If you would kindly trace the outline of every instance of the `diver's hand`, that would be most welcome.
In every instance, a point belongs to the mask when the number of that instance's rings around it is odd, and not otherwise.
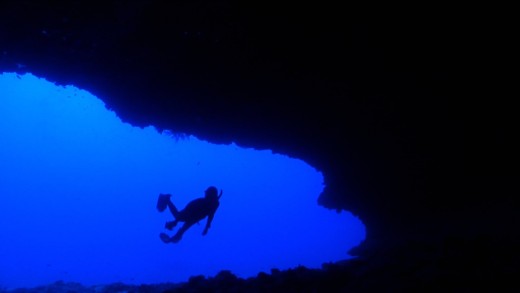
[[[204,236],[207,234],[208,230],[208,228],[205,228],[202,234]]]

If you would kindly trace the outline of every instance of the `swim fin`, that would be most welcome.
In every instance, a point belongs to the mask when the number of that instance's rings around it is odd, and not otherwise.
[[[165,243],[169,243],[171,242],[171,238],[166,234],[164,233],[160,233],[160,235],[159,235],[161,240]]]
[[[158,198],[157,205],[156,204],[157,209],[159,212],[163,212],[166,208],[171,196],[170,194],[160,194]]]

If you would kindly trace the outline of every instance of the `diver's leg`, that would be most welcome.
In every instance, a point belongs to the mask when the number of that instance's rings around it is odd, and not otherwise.
[[[179,212],[175,205],[173,204],[169,198],[168,197],[167,205],[169,209],[173,216],[177,219],[179,216]]]
[[[193,222],[185,222],[183,225],[177,232],[170,240],[175,243],[179,242],[182,238],[183,234],[195,223]]]
[[[171,230],[177,225],[179,221],[179,217],[181,214],[176,207],[171,201],[170,199],[170,195],[168,194],[166,198],[165,196],[162,200],[163,200],[165,205],[164,209],[167,206],[174,217],[176,219],[173,221],[169,221],[165,223],[165,228],[169,230]]]
[[[178,217],[179,213],[178,209],[175,206],[171,201],[170,196],[171,198],[171,194],[160,194],[157,203],[157,209],[161,212],[163,211],[168,207],[173,216],[176,218]]]

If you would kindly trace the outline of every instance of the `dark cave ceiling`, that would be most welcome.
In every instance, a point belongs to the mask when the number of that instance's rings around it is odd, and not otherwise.
[[[367,224],[369,238],[387,242],[426,229],[434,230],[432,223],[434,215],[458,213],[467,200],[460,187],[463,174],[463,120],[460,101],[454,95],[453,77],[457,73],[452,67],[457,39],[449,21],[451,16],[420,8],[415,14],[405,13],[398,7],[367,8],[350,5],[341,6],[327,2],[292,5],[271,5],[264,2],[233,3],[229,1],[105,1],[100,4],[88,1],[2,1],[0,7],[0,71],[29,72],[60,84],[73,84],[98,96],[124,120],[140,126],[152,124],[160,128],[191,134],[216,143],[235,142],[239,145],[265,149],[303,159],[324,173],[327,187],[318,201],[326,207],[352,211]]]

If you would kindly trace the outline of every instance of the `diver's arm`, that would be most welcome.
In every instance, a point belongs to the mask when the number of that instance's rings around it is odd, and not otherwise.
[[[211,225],[211,223],[214,217],[214,212],[210,214],[209,214],[207,219],[205,228],[202,235],[206,235]]]
[[[220,202],[216,202],[215,204],[214,202],[214,206],[212,210],[208,215],[207,222],[206,221],[206,226],[203,232],[203,235],[206,235],[210,227],[213,220],[215,214],[220,204],[218,203]]]

